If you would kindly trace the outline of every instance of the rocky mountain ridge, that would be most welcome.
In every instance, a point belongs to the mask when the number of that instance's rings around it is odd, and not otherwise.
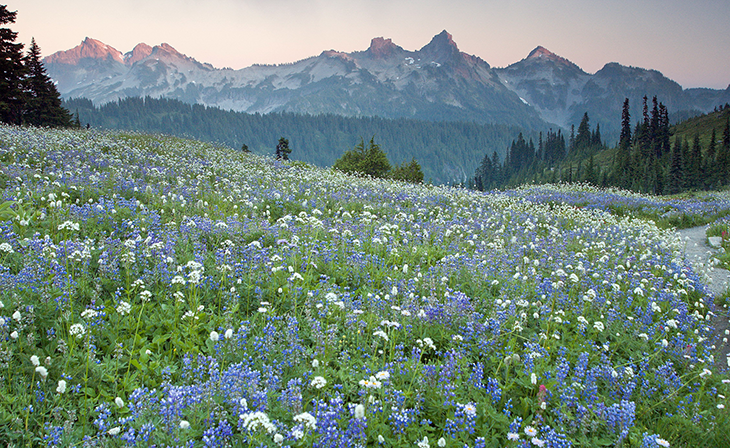
[[[494,68],[480,58],[460,51],[450,33],[442,31],[420,50],[408,51],[382,36],[372,39],[369,49],[349,53],[327,50],[319,55],[288,64],[272,65],[255,65],[238,70],[217,68],[180,53],[167,43],[152,47],[142,43],[126,54],[89,37],[75,48],[48,56],[44,61],[49,74],[58,84],[59,91],[65,98],[86,97],[99,104],[127,97],[145,96],[171,98],[193,103],[252,113],[287,112],[316,114],[327,113],[349,116],[373,116],[435,120],[456,120],[517,125],[530,129],[543,129],[548,126],[568,127],[579,122],[584,112],[608,134],[617,129],[623,98],[630,98],[633,116],[638,117],[641,98],[656,96],[672,111],[706,112],[730,100],[730,90],[686,89],[656,71],[610,63],[594,74],[588,74],[574,63],[539,46],[524,59],[505,68]]]

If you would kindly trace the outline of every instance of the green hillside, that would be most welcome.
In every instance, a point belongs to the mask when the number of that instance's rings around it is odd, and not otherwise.
[[[93,128],[141,131],[193,138],[208,142],[221,143],[238,150],[244,143],[252,153],[271,156],[280,137],[289,139],[292,150],[291,158],[323,167],[331,166],[344,152],[352,149],[362,139],[368,140],[373,136],[394,165],[416,159],[422,168],[425,181],[437,184],[459,183],[471,176],[485,152],[503,155],[510,142],[522,129],[504,125],[492,125],[461,122],[436,122],[406,119],[387,119],[375,117],[345,117],[334,115],[304,115],[288,113],[255,114],[227,111],[218,108],[187,104],[176,100],[134,97],[98,106],[84,98],[68,100],[63,105],[70,111],[78,114],[82,125],[88,124]]]
[[[673,194],[727,188],[730,180],[730,106],[719,107],[712,113],[691,118],[670,127],[668,108],[654,98],[642,120],[634,122],[627,112],[628,101],[624,103],[622,118],[622,140],[614,147],[607,147],[601,140],[598,126],[591,132],[587,113],[575,134],[568,139],[558,139],[559,149],[557,158],[552,151],[553,136],[549,132],[544,142],[542,134],[538,143],[514,140],[503,163],[491,161],[485,158],[475,173],[474,184],[477,189],[503,188],[527,183],[582,182],[603,186],[615,186],[635,191],[656,194]],[[713,132],[716,140],[711,143]]]
[[[730,107],[726,107],[711,113],[688,119],[672,127],[672,133],[674,137],[678,137],[692,141],[697,133],[699,135],[701,143],[704,149],[708,147],[713,129],[716,131],[717,145],[721,144],[723,132],[730,118]]]

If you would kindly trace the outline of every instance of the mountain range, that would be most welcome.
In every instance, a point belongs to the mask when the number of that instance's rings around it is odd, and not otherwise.
[[[494,68],[481,58],[460,51],[449,32],[443,31],[418,51],[409,51],[382,37],[374,38],[367,50],[347,53],[332,50],[289,64],[252,66],[237,70],[217,68],[184,55],[165,43],[154,47],[141,43],[125,54],[97,40],[87,38],[76,48],[51,54],[43,60],[48,73],[57,83],[58,90],[64,98],[84,97],[101,104],[128,97],[168,98],[230,110],[252,113],[287,112],[310,114],[334,114],[346,116],[378,116],[386,118],[411,118],[438,121],[464,121],[513,125],[533,130],[542,130],[553,126],[567,129],[578,122],[587,111],[593,124],[600,123],[602,132],[610,138],[619,131],[622,100],[629,97],[634,118],[641,114],[641,98],[657,96],[671,112],[683,114],[703,113],[730,101],[730,85],[724,90],[698,88],[686,90],[657,71],[609,63],[594,74],[587,73],[575,64],[539,46],[522,60],[504,68]]]

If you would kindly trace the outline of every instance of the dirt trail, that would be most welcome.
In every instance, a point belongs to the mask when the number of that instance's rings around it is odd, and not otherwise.
[[[707,275],[707,285],[714,297],[724,294],[730,285],[730,272],[724,269],[715,267],[711,261],[711,255],[718,251],[707,244],[706,232],[707,226],[701,226],[692,228],[677,230],[685,244],[685,254],[687,258],[693,265],[696,272]],[[716,343],[717,349],[716,359],[723,368],[730,368],[730,358],[726,364],[722,361],[730,356],[730,334],[725,333],[730,330],[730,317],[727,308],[717,307],[716,315],[712,322],[715,334],[719,336]]]

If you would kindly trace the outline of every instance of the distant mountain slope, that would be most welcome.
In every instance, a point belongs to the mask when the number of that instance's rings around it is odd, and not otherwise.
[[[191,137],[204,141],[219,142],[238,149],[245,143],[252,152],[272,156],[279,137],[289,138],[292,151],[291,158],[322,166],[330,166],[346,151],[351,149],[363,138],[367,141],[372,136],[386,153],[390,161],[399,164],[415,158],[421,166],[427,181],[438,184],[463,182],[470,177],[485,154],[496,152],[502,157],[510,143],[520,133],[521,128],[507,126],[458,122],[436,122],[405,119],[385,119],[377,117],[345,117],[331,114],[315,116],[285,113],[249,114],[184,103],[178,100],[142,98],[128,98],[96,107],[87,99],[68,99],[63,105],[74,113],[78,112],[82,125],[88,123],[94,128],[133,130]]]
[[[438,121],[467,121],[513,125],[535,130],[543,130],[550,126],[568,128],[578,122],[587,111],[592,123],[601,125],[602,132],[609,142],[617,139],[623,100],[628,97],[632,106],[632,118],[639,119],[642,96],[657,96],[668,108],[683,117],[711,111],[715,107],[730,101],[730,90],[686,89],[656,71],[610,63],[594,74],[587,73],[572,62],[538,46],[524,59],[504,68],[494,68],[480,58],[461,52],[449,33],[444,30],[418,51],[408,51],[385,38],[374,38],[368,50],[345,53],[331,50],[291,64],[251,66],[240,70],[218,69],[182,54],[166,43],[152,47],[142,43],[126,54],[89,37],[74,49],[56,53],[44,59],[49,74],[57,81],[60,93],[66,98],[86,97],[98,105],[128,97],[168,98],[230,110],[254,113],[284,112],[352,116],[378,116],[386,118],[411,118]]]
[[[568,128],[579,123],[584,113],[588,112],[592,123],[600,123],[603,134],[609,141],[617,139],[620,128],[621,110],[624,98],[630,98],[632,121],[637,121],[641,118],[642,98],[657,96],[672,112],[684,117],[709,112],[717,106],[730,101],[730,84],[726,90],[701,89],[684,89],[677,83],[667,78],[658,71],[609,63],[593,75],[585,72],[573,63],[539,46],[523,60],[504,68],[496,69],[501,79],[538,111],[544,120]]]

